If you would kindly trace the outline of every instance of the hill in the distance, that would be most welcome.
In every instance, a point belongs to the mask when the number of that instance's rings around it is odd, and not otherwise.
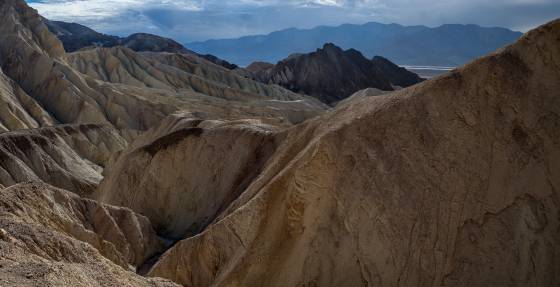
[[[400,65],[445,66],[458,66],[513,42],[523,34],[503,28],[488,28],[475,25],[445,25],[434,28],[423,26],[403,26],[396,24],[382,24],[373,22],[361,25],[346,24],[336,27],[323,26],[307,30],[291,29],[279,31],[266,35],[249,36],[235,39],[212,40],[186,44],[190,49],[203,54],[211,54],[242,66],[246,66],[255,61],[276,62],[293,53],[308,53],[314,51],[325,43],[332,43],[345,49],[353,48],[363,53],[366,57],[370,58],[376,55],[381,55]]]
[[[229,69],[235,69],[237,66],[212,55],[204,55],[196,53],[186,48],[181,44],[171,39],[147,33],[136,33],[124,38],[116,36],[100,33],[88,27],[75,23],[70,23],[59,21],[54,21],[43,19],[49,30],[59,38],[67,52],[74,52],[82,49],[96,47],[108,47],[123,46],[139,52],[163,52],[187,54],[192,54]]]
[[[391,91],[398,87],[407,87],[423,81],[419,76],[400,67],[380,56],[376,56],[371,60],[364,57],[358,50],[350,49],[345,51],[333,44],[329,43],[314,52],[307,54],[299,54],[293,55],[275,65],[259,62],[251,64],[246,70],[254,79],[267,84],[276,84],[295,92],[310,95],[328,104],[333,104],[346,98],[358,91],[368,88],[374,88],[385,91]]]

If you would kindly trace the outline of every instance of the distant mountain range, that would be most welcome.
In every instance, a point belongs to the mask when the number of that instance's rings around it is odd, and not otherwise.
[[[358,91],[368,88],[374,88],[385,91],[391,91],[398,87],[407,87],[423,81],[419,76],[396,65],[383,57],[377,56],[370,60],[364,57],[358,50],[350,49],[345,51],[331,43],[327,43],[320,50],[307,54],[295,54],[279,62],[275,65],[263,62],[257,62],[252,64],[245,69],[250,77],[258,81],[268,84],[276,84],[293,91],[312,96],[328,104],[333,104],[346,98]]]
[[[293,53],[306,53],[314,51],[327,43],[332,43],[345,49],[353,48],[360,51],[368,58],[378,55],[382,55],[391,61],[401,65],[432,66],[458,66],[513,42],[523,34],[503,28],[488,28],[475,25],[464,25],[450,24],[432,28],[424,26],[404,26],[396,24],[382,24],[373,22],[361,25],[346,24],[336,27],[322,26],[307,30],[289,29],[271,33],[267,35],[248,36],[236,39],[211,40],[185,44],[190,49],[202,54],[212,54],[239,65],[246,66],[255,61],[276,62]]]
[[[133,34],[127,37],[118,37],[101,33],[80,24],[42,19],[51,33],[59,38],[67,52],[79,52],[90,57],[96,58],[100,57],[100,63],[117,54],[121,56],[129,53],[117,47],[124,47],[139,52],[162,52],[195,56],[195,58],[201,57],[213,63],[234,71],[238,75],[266,84],[275,84],[297,93],[310,95],[327,104],[334,104],[348,97],[357,91],[368,88],[374,88],[384,91],[390,91],[398,87],[406,87],[417,83],[422,80],[419,76],[404,69],[384,58],[377,56],[370,60],[354,49],[349,49],[345,51],[332,43],[325,44],[322,48],[307,54],[293,54],[276,65],[269,63],[256,63],[247,69],[240,69],[235,65],[210,54],[203,55],[190,50],[181,44],[171,39],[151,34],[141,33]],[[170,65],[177,65],[176,60],[183,61],[183,59],[171,56],[167,57],[160,56],[157,60],[170,60]],[[106,51],[98,55],[96,47],[114,48],[118,50]],[[189,65],[177,67],[188,70],[193,68]],[[93,73],[83,66],[80,66],[85,73]],[[83,63],[78,56],[77,62]],[[77,58],[69,55],[69,59]]]
[[[220,65],[229,69],[234,69],[238,67],[212,55],[205,55],[194,52],[186,48],[181,44],[171,39],[151,34],[143,33],[136,33],[126,37],[121,37],[100,33],[88,27],[75,23],[71,23],[59,21],[52,21],[47,19],[43,19],[49,30],[59,38],[67,52],[74,52],[83,49],[98,47],[108,47],[123,46],[139,52],[165,52],[187,54],[194,54],[216,64]]]

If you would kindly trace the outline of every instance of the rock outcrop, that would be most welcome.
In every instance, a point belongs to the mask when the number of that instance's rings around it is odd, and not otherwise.
[[[256,79],[264,83],[275,84],[282,86],[295,92],[310,95],[328,104],[332,104],[346,98],[361,89],[372,88],[388,91],[392,91],[397,87],[407,87],[423,81],[417,75],[402,68],[381,57],[376,57],[371,61],[367,59],[359,52],[352,49],[345,51],[332,44],[325,44],[323,48],[309,54],[301,54],[293,55],[271,67],[263,63],[256,63],[249,66],[247,71]]]
[[[560,227],[558,193],[560,189],[560,99],[557,92],[560,88],[560,19],[528,33],[516,44],[437,79],[386,95],[358,98],[334,111],[275,135],[278,145],[260,172],[233,202],[203,231],[176,244],[160,258],[148,274],[168,278],[186,286],[555,286],[560,283]],[[177,146],[170,146],[162,153],[198,152],[196,141],[215,146],[203,133]],[[200,174],[211,174],[217,164],[209,161],[202,167],[196,160],[192,167],[182,165],[186,171],[195,167]],[[213,191],[209,189],[194,190],[193,199]],[[134,172],[128,177],[143,176],[144,172]]]
[[[138,215],[127,209],[99,204],[93,200],[83,199],[69,192],[40,183],[27,183],[0,190],[0,285],[5,286],[164,286],[178,286],[171,282],[161,279],[147,279],[133,273],[134,268],[163,249],[164,243],[154,232],[147,218]]]

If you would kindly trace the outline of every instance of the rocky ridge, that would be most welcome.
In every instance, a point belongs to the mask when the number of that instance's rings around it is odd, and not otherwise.
[[[124,38],[101,33],[82,25],[75,23],[70,23],[59,21],[52,21],[47,19],[43,19],[49,30],[59,38],[63,44],[66,51],[71,52],[98,47],[112,47],[121,46],[126,47],[138,52],[161,52],[178,53],[197,56],[215,64],[231,70],[238,68],[238,66],[212,55],[202,55],[194,52],[186,48],[181,44],[171,39],[147,33],[136,33]]]
[[[346,98],[356,92],[368,88],[376,88],[381,90],[390,91],[400,87],[407,87],[423,81],[417,75],[402,68],[381,57],[377,56],[371,60],[366,59],[360,52],[352,49],[345,51],[333,44],[325,44],[323,48],[309,54],[301,54],[293,55],[273,66],[262,63],[255,63],[246,70],[250,76],[264,83],[280,85],[292,91],[312,96],[328,104],[333,104]]]

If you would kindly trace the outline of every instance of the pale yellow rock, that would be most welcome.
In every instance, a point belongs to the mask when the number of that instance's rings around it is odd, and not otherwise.
[[[89,196],[101,180],[103,167],[107,164],[113,154],[125,148],[127,143],[113,127],[93,125],[61,125],[61,126],[0,133],[0,184],[7,186],[23,182],[40,180],[77,193],[83,196]]]
[[[181,239],[188,235],[197,233],[204,228],[240,194],[259,173],[276,146],[273,135],[277,128],[257,120],[244,120],[228,122],[220,121],[204,121],[179,117],[170,117],[163,122],[160,128],[143,135],[132,144],[126,151],[122,152],[116,161],[106,172],[107,176],[97,191],[95,198],[109,204],[128,207],[139,213],[148,216],[160,234],[170,238]]]
[[[29,183],[14,186],[0,191],[0,224],[3,228],[3,235],[0,241],[0,282],[1,286],[178,286],[170,282],[160,279],[147,279],[134,274],[133,268],[161,250],[163,243],[155,234],[147,218],[138,215],[127,209],[104,205],[91,200],[83,199],[69,192],[40,183]]]
[[[50,116],[35,100],[30,97],[14,82],[4,74],[0,67],[0,125],[3,131],[19,129],[36,128],[41,126],[52,125],[54,122]]]

